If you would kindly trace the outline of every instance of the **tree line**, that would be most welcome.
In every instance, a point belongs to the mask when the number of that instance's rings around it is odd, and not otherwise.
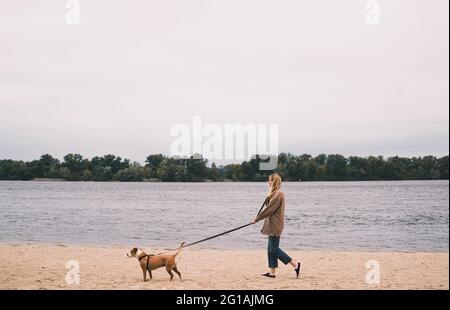
[[[429,180],[448,179],[449,163],[448,155],[440,158],[433,156],[416,157],[408,158],[395,156],[386,158],[379,156],[360,157],[356,156],[345,157],[338,154],[312,156],[307,154],[295,155],[288,153],[279,153],[277,168],[271,171],[263,171],[259,169],[259,165],[263,160],[258,156],[254,156],[251,160],[236,164],[231,164],[217,167],[213,162],[209,167],[207,159],[181,158],[174,158],[159,154],[154,154],[147,157],[144,165],[111,154],[88,159],[79,154],[67,154],[61,161],[48,154],[42,155],[40,159],[27,162],[14,160],[0,160],[0,180],[20,180],[51,179],[73,181],[114,181],[131,182],[152,181],[175,182],[230,181],[265,181],[268,175],[276,171],[287,181],[350,181],[373,180]]]

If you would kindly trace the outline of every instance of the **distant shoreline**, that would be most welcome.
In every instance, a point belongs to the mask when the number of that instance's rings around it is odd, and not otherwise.
[[[129,181],[124,181],[110,180],[106,181],[84,180],[74,180],[54,179],[38,178],[40,179],[24,180],[4,180],[0,179],[0,182],[63,182],[86,183],[150,183],[241,183],[265,183],[265,180],[261,181],[227,180],[214,181],[210,180],[196,181],[165,181],[157,180]],[[384,180],[340,180],[306,181],[284,181],[284,183],[333,183],[356,182],[397,182],[420,181],[449,181],[449,179],[410,179],[398,180],[386,179]]]
[[[90,159],[84,157],[80,154],[67,154],[61,161],[49,154],[42,155],[38,160],[26,161],[6,159],[0,160],[0,180],[45,180],[92,181],[149,182],[255,182],[266,181],[269,175],[275,172],[281,175],[283,181],[356,181],[419,180],[449,180],[449,156],[438,157],[431,155],[411,158],[395,156],[386,158],[382,156],[370,156],[366,157],[352,156],[345,157],[339,154],[321,154],[314,157],[308,154],[295,155],[290,153],[281,153],[274,156],[275,160],[269,169],[265,157],[258,155],[252,156],[251,160],[236,164],[218,165],[199,155],[188,158],[170,157],[160,154],[153,154],[148,156],[145,161],[145,165],[111,154],[100,156],[96,156]]]

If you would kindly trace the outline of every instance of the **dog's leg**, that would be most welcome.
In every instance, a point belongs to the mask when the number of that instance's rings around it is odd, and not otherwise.
[[[181,278],[182,280],[181,274],[178,270],[176,266],[174,266],[172,270],[176,272],[178,275],[181,281]]]
[[[146,273],[147,273],[145,269],[143,271],[143,277],[145,283],[146,281]]]
[[[171,270],[170,271],[170,267],[166,266],[166,270],[169,274],[170,276],[170,280],[171,282],[174,276]]]
[[[152,271],[150,270],[148,270],[149,276],[151,280],[152,278]]]

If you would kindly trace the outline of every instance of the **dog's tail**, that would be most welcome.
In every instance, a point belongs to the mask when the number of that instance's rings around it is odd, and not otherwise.
[[[182,249],[184,244],[186,243],[184,242],[182,242],[179,247],[177,251],[173,256],[175,257],[180,253]]]

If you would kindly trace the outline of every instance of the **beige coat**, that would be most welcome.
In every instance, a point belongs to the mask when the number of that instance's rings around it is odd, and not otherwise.
[[[265,219],[263,227],[261,233],[271,236],[280,236],[283,230],[284,226],[285,200],[285,196],[283,192],[279,191],[270,201],[264,210],[256,217],[255,221],[257,222],[263,219]]]

